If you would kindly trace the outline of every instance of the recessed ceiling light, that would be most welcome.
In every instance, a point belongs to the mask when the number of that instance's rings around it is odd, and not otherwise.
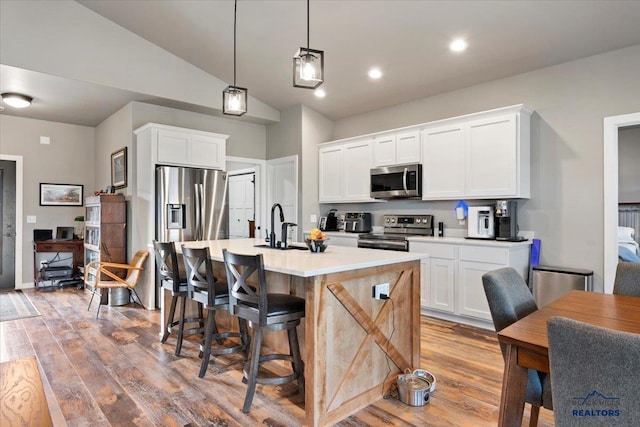
[[[373,79],[378,79],[382,77],[382,71],[378,68],[371,68],[368,72],[369,77]]]
[[[461,52],[467,49],[468,45],[466,41],[464,39],[458,38],[459,39],[454,39],[449,45],[449,49],[454,52]]]
[[[314,95],[319,98],[324,98],[326,95],[326,93],[323,89],[319,88],[314,91]]]
[[[3,101],[3,102],[12,107],[17,108],[25,108],[29,106],[32,102],[33,98],[26,95],[15,93],[4,93],[0,95]]]

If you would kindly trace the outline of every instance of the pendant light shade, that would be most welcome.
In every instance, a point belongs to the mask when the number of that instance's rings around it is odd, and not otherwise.
[[[293,58],[293,86],[303,88],[314,89],[321,85],[324,81],[324,51],[309,48],[309,0],[307,0],[307,47],[300,47]]]
[[[2,97],[2,101],[6,104],[12,107],[17,108],[25,108],[31,105],[33,98],[29,96],[17,93],[2,93],[0,96]]]
[[[247,101],[248,89],[235,86],[228,86],[223,92],[223,114],[241,116],[247,112]]]
[[[241,116],[247,112],[248,89],[236,86],[236,34],[237,12],[237,0],[235,0],[234,9],[234,47],[233,49],[234,53],[233,64],[234,69],[233,84],[224,89],[223,94],[223,114],[228,115]]]

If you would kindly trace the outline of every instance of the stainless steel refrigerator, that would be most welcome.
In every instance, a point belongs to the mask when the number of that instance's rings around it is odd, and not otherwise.
[[[161,241],[180,241],[226,239],[229,235],[228,226],[228,185],[226,172],[218,170],[163,166],[156,166],[156,240]]]

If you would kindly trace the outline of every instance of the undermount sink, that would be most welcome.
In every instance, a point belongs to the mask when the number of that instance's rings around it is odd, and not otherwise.
[[[268,245],[270,244],[257,244],[259,245],[254,245],[254,247],[266,248],[270,249],[285,250],[307,250],[309,249],[305,246],[298,246],[292,245],[285,248],[278,248],[280,247],[272,248]]]

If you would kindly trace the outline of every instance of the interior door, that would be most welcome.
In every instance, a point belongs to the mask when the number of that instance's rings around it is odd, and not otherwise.
[[[16,162],[5,160],[0,160],[0,290],[15,289],[15,264],[16,242]]]
[[[255,172],[232,175],[230,172],[229,181],[229,238],[249,238],[249,221],[255,220]]]

